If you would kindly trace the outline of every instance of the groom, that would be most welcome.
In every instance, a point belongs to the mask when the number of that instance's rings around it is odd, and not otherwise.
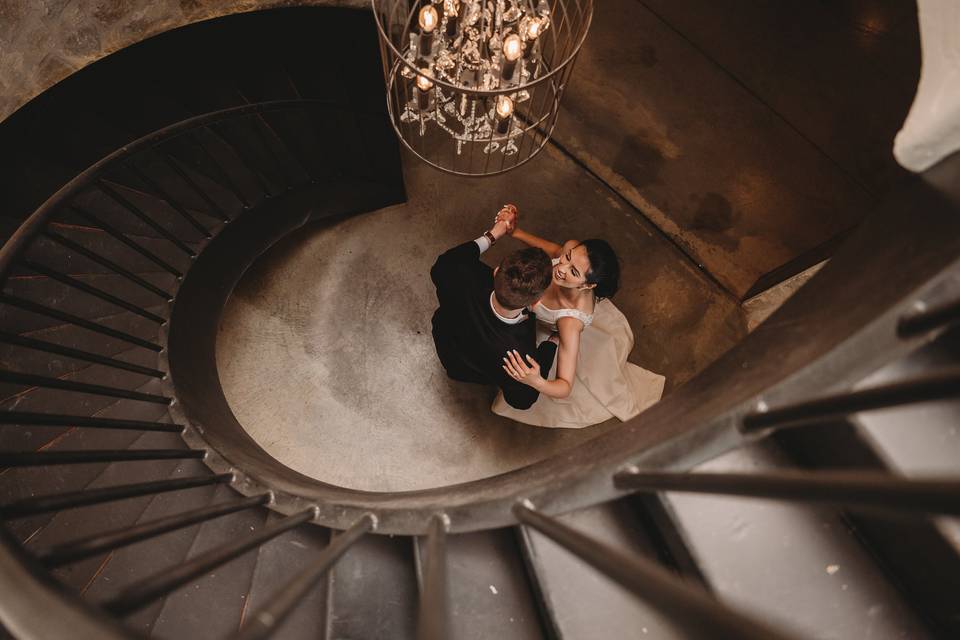
[[[509,377],[502,367],[508,350],[515,350],[522,356],[532,354],[544,372],[550,370],[557,348],[554,342],[546,341],[536,348],[535,318],[524,308],[539,299],[551,282],[552,266],[550,257],[540,248],[527,248],[508,255],[494,271],[479,260],[481,254],[505,234],[515,221],[516,210],[509,204],[498,214],[496,224],[477,239],[454,247],[440,256],[431,269],[431,277],[436,287],[439,306],[432,319],[433,335],[438,356],[450,378],[460,381],[494,385],[501,389],[507,403],[518,409],[528,409],[537,401],[538,391]]]

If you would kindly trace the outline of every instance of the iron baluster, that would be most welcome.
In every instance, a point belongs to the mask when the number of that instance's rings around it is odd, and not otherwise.
[[[126,615],[135,611],[219,566],[303,523],[312,519],[316,512],[312,509],[285,518],[244,539],[231,542],[202,554],[190,560],[142,580],[128,587],[118,596],[104,603],[102,608],[116,615]]]
[[[177,203],[163,187],[151,178],[131,161],[126,166],[145,184],[156,193],[159,198],[166,203],[203,235],[205,239],[210,239],[212,236],[209,230],[205,227],[189,212],[184,207]]]
[[[75,289],[82,291],[100,299],[127,310],[161,325],[165,324],[165,319],[136,305],[70,276],[59,272],[37,263],[27,260],[21,260],[21,264],[35,272],[60,282]]]
[[[674,491],[731,495],[787,500],[811,501],[884,510],[954,515],[960,515],[960,480],[942,479],[910,480],[875,472],[838,471],[805,472],[787,471],[764,473],[687,473],[626,470],[614,475],[614,484],[619,489],[643,491]]]
[[[159,352],[164,348],[160,345],[143,339],[128,333],[117,330],[47,306],[14,296],[0,294],[0,303],[16,307],[27,311],[59,320],[95,332],[115,338],[152,351]]]
[[[60,245],[77,253],[109,269],[115,273],[151,292],[165,300],[171,300],[172,294],[156,286],[118,264],[51,230],[45,229],[42,234]]]
[[[432,516],[428,527],[426,559],[424,573],[424,583],[419,606],[418,627],[418,640],[444,640],[449,637],[448,632],[449,622],[446,555],[446,535],[449,521],[444,514]]]
[[[105,232],[166,271],[177,277],[178,279],[182,279],[183,273],[158,256],[135,241],[131,239],[124,233],[104,221],[97,216],[74,204],[68,207],[74,212],[89,223]]]
[[[176,236],[155,221],[138,207],[112,187],[107,184],[103,179],[98,179],[95,184],[97,188],[167,240],[190,257],[196,257],[196,252]]]
[[[952,302],[904,316],[898,323],[897,332],[900,337],[904,338],[911,337],[957,322],[960,318],[960,299]]]
[[[744,417],[742,429],[746,432],[800,425],[835,418],[841,418],[853,413],[893,407],[909,404],[958,397],[960,393],[960,367],[895,383],[817,398],[780,407],[752,412]]]
[[[37,552],[36,556],[45,566],[52,567],[63,565],[126,546],[195,524],[254,507],[267,504],[270,500],[270,494],[263,494],[242,499],[203,507],[129,527],[116,529],[65,543]]]
[[[573,529],[535,510],[530,504],[517,503],[512,510],[519,521],[534,528],[646,602],[663,612],[672,623],[690,637],[710,639],[743,639],[766,640],[784,639],[788,637],[716,601],[705,592],[690,585],[656,564],[642,557],[624,553]]]
[[[330,543],[304,570],[276,592],[264,606],[250,617],[249,621],[235,637],[235,640],[261,640],[270,636],[296,607],[307,593],[359,539],[377,526],[373,515],[364,515],[351,527],[333,539]]]
[[[133,449],[129,450],[109,450],[34,452],[0,453],[0,468],[53,465],[150,460],[189,459],[200,459],[205,455],[205,451],[188,449]]]
[[[232,220],[215,201],[211,198],[207,192],[199,187],[195,180],[186,173],[175,158],[166,152],[160,152],[159,155],[165,162],[194,192],[198,194],[211,209],[216,212],[223,222],[229,222]]]
[[[123,499],[218,484],[228,483],[233,480],[233,474],[227,474],[199,476],[138,483],[26,498],[0,506],[0,518],[9,519],[62,510],[62,509],[88,506]]]
[[[75,359],[99,364],[110,367],[129,371],[158,378],[162,378],[165,374],[163,371],[88,352],[67,347],[57,344],[29,337],[0,330],[0,342],[60,355]]]
[[[71,415],[10,411],[0,411],[0,425],[63,426],[100,429],[118,429],[181,433],[184,429],[183,425],[135,420],[77,416]]]
[[[49,388],[82,393],[150,402],[160,404],[170,404],[171,398],[163,396],[138,392],[120,388],[71,381],[62,379],[8,371],[0,369],[0,382],[21,386],[32,386]]]

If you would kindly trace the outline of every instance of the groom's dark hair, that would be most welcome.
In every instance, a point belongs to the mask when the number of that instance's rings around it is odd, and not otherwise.
[[[499,303],[507,309],[520,309],[536,301],[550,284],[552,277],[552,263],[548,254],[539,248],[529,247],[510,254],[502,260],[494,277],[494,292]]]

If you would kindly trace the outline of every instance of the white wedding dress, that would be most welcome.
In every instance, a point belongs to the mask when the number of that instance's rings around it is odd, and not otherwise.
[[[549,309],[538,302],[532,309],[537,319],[537,344],[546,339],[556,330],[558,318],[569,316],[576,317],[584,323],[581,339],[575,379],[570,395],[563,399],[554,399],[541,394],[536,403],[528,410],[517,410],[504,401],[502,393],[498,394],[492,406],[493,413],[535,426],[561,428],[583,428],[615,417],[623,421],[628,420],[658,401],[662,395],[665,377],[626,361],[634,343],[633,334],[626,318],[611,301],[605,299],[597,303],[592,315],[573,309]],[[557,363],[555,359],[547,378],[555,379]]]

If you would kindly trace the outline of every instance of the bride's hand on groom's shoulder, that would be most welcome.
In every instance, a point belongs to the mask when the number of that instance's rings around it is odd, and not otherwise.
[[[525,359],[515,350],[507,351],[507,357],[503,358],[504,362],[503,368],[510,377],[524,384],[539,390],[540,385],[545,381],[540,372],[540,366],[532,356],[526,355]]]

